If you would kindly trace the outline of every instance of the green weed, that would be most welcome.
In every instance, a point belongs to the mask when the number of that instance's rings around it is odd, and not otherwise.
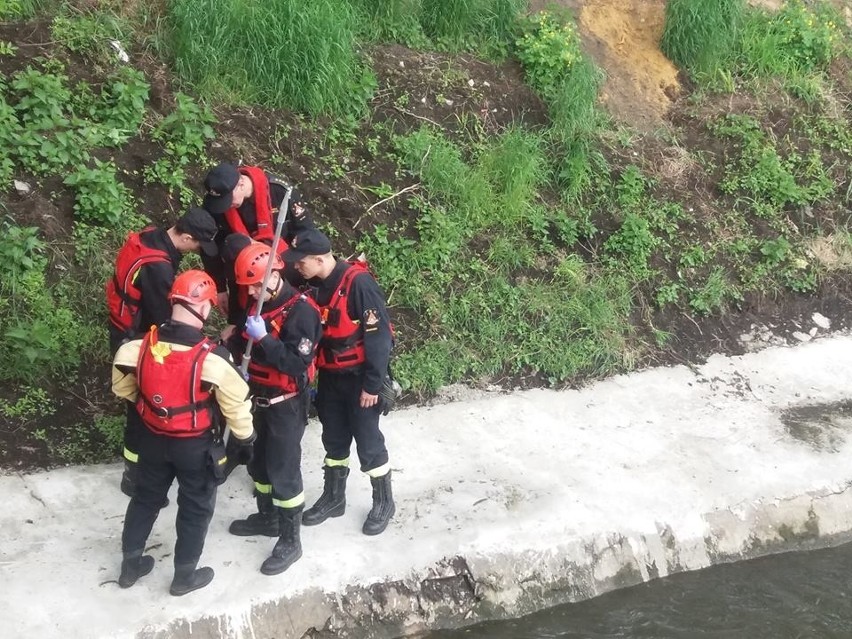
[[[560,21],[549,12],[540,12],[520,20],[521,35],[515,42],[516,51],[515,55],[522,64],[529,84],[545,96],[553,96],[562,81],[567,78],[573,65],[581,61],[580,41],[576,26],[572,22]]]
[[[429,37],[441,47],[451,50],[470,49],[477,49],[487,54],[498,56],[506,54],[507,45],[517,17],[526,4],[525,0],[421,0],[420,22],[425,33]]]
[[[13,403],[0,399],[0,414],[9,419],[30,420],[36,418],[49,416],[55,413],[56,409],[51,398],[45,390],[39,387],[26,386],[22,389],[23,393],[17,397]]]
[[[745,11],[745,0],[670,0],[666,3],[664,32],[661,41],[661,49],[673,62],[690,71],[694,76],[713,77],[728,66],[732,55],[736,50]]]
[[[74,188],[75,192],[74,210],[81,221],[101,223],[113,226],[117,225],[122,217],[131,214],[134,206],[133,193],[117,178],[115,165],[111,162],[105,162],[95,159],[93,168],[81,168],[67,176],[63,183]]]
[[[11,222],[5,221],[0,226],[0,277],[10,288],[14,292],[18,284],[32,274],[42,272],[47,263],[45,255],[45,244],[40,238],[39,228],[33,227],[21,227]]]
[[[339,0],[317,0],[307,3],[297,0],[269,0],[260,3],[249,0],[235,0],[225,3],[215,0],[180,0],[169,4],[169,18],[171,22],[170,46],[178,74],[197,88],[198,93],[230,102],[248,102],[288,108],[315,114],[330,112],[343,113],[362,110],[370,83],[368,72],[360,65],[355,52],[353,12],[350,3]]]

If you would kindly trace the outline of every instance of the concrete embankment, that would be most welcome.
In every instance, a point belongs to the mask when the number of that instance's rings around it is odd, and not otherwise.
[[[266,577],[257,572],[274,540],[236,538],[227,533],[228,522],[253,508],[249,482],[241,468],[221,490],[202,563],[217,570],[211,586],[182,598],[169,597],[176,500],[162,512],[148,544],[157,561],[154,571],[127,591],[117,587],[121,525],[127,500],[118,492],[118,465],[0,476],[0,625],[4,637],[84,637],[207,638],[394,637],[427,629],[519,615],[676,572],[778,551],[826,545],[852,538],[852,389],[852,336],[834,336],[792,348],[774,348],[741,357],[714,357],[701,367],[662,368],[613,378],[577,391],[488,394],[456,403],[398,411],[384,420],[394,473],[397,516],[385,535],[365,538],[359,530],[370,504],[369,481],[355,473],[350,477],[347,514],[315,528],[302,528],[304,557],[282,576]],[[319,425],[312,421],[304,440],[305,485],[309,502],[321,491]]]

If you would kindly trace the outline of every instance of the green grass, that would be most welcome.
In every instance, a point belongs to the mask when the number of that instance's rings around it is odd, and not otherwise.
[[[661,49],[674,62],[698,76],[711,77],[721,70],[725,69],[739,41],[739,37],[746,5],[745,0],[670,0],[666,3],[664,31],[661,42]]]
[[[470,160],[463,159],[463,150],[436,132],[425,128],[397,140],[404,163],[422,182],[431,196],[418,202],[419,215],[411,229],[404,220],[391,229],[380,227],[361,242],[394,303],[413,309],[427,329],[421,337],[425,343],[400,355],[395,371],[406,386],[418,391],[434,390],[437,386],[471,377],[536,374],[556,384],[583,374],[601,374],[624,365],[632,291],[626,279],[606,269],[596,269],[569,255],[563,237],[573,241],[573,234],[560,235],[565,226],[565,211],[539,202],[538,193],[550,175],[542,137],[515,127],[476,151]]]
[[[831,60],[839,54],[849,34],[837,9],[826,1],[806,3],[801,0],[787,0],[777,12],[763,8],[747,6],[744,0],[670,0],[666,6],[666,21],[660,48],[671,60],[686,70],[704,86],[731,92],[735,89],[735,76],[744,79],[779,77],[785,79],[800,97],[813,101],[820,93],[817,71],[826,67]]]
[[[343,0],[267,0],[260,2],[245,0],[177,0],[170,4],[169,17],[172,28],[170,39],[175,67],[180,76],[194,85],[200,94],[228,102],[255,103],[315,113],[356,110],[361,107],[368,96],[364,89],[370,85],[356,54],[352,8]]]
[[[478,48],[485,52],[505,52],[518,14],[527,5],[526,0],[420,0],[421,7],[420,22],[425,34],[440,45],[451,50],[460,50],[468,48]]]

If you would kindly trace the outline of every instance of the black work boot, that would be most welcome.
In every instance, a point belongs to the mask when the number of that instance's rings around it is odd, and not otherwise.
[[[133,553],[125,553],[121,566],[121,572],[118,581],[120,588],[129,588],[133,586],[138,579],[150,573],[155,565],[155,561],[154,557],[147,555],[143,555],[141,551]]]
[[[300,539],[300,527],[303,507],[293,508],[279,508],[280,528],[280,536],[274,547],[271,556],[264,561],[260,569],[264,575],[274,575],[282,573],[302,556],[302,549]]]
[[[198,589],[205,587],[211,582],[214,577],[214,570],[209,567],[196,568],[197,563],[190,564],[175,564],[175,572],[173,580],[170,587],[170,594],[174,596],[182,596]]]
[[[229,527],[229,532],[234,535],[241,536],[250,536],[261,535],[271,537],[275,537],[279,536],[279,519],[275,508],[272,503],[271,495],[257,495],[256,500],[258,512],[251,514],[245,519],[233,521]]]
[[[344,514],[346,505],[345,492],[349,468],[344,466],[324,466],[324,484],[323,493],[314,505],[303,513],[302,523],[307,526],[318,525],[330,517],[338,517]]]
[[[361,531],[366,535],[378,535],[384,531],[395,512],[395,505],[393,498],[391,484],[391,471],[380,477],[371,477],[373,504]]]

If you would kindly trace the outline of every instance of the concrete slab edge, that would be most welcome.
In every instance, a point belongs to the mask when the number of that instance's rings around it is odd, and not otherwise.
[[[492,552],[474,549],[411,572],[407,577],[368,584],[353,584],[338,592],[307,590],[296,596],[254,604],[242,613],[212,614],[197,620],[177,619],[164,628],[147,628],[137,633],[137,639],[386,639],[419,634],[429,629],[460,627],[483,621],[517,617],[560,604],[584,600],[611,591],[680,572],[782,552],[826,547],[852,540],[852,481],[845,484],[791,497],[736,505],[695,516],[701,522],[656,522],[655,532],[622,530],[575,538],[551,547]]]

